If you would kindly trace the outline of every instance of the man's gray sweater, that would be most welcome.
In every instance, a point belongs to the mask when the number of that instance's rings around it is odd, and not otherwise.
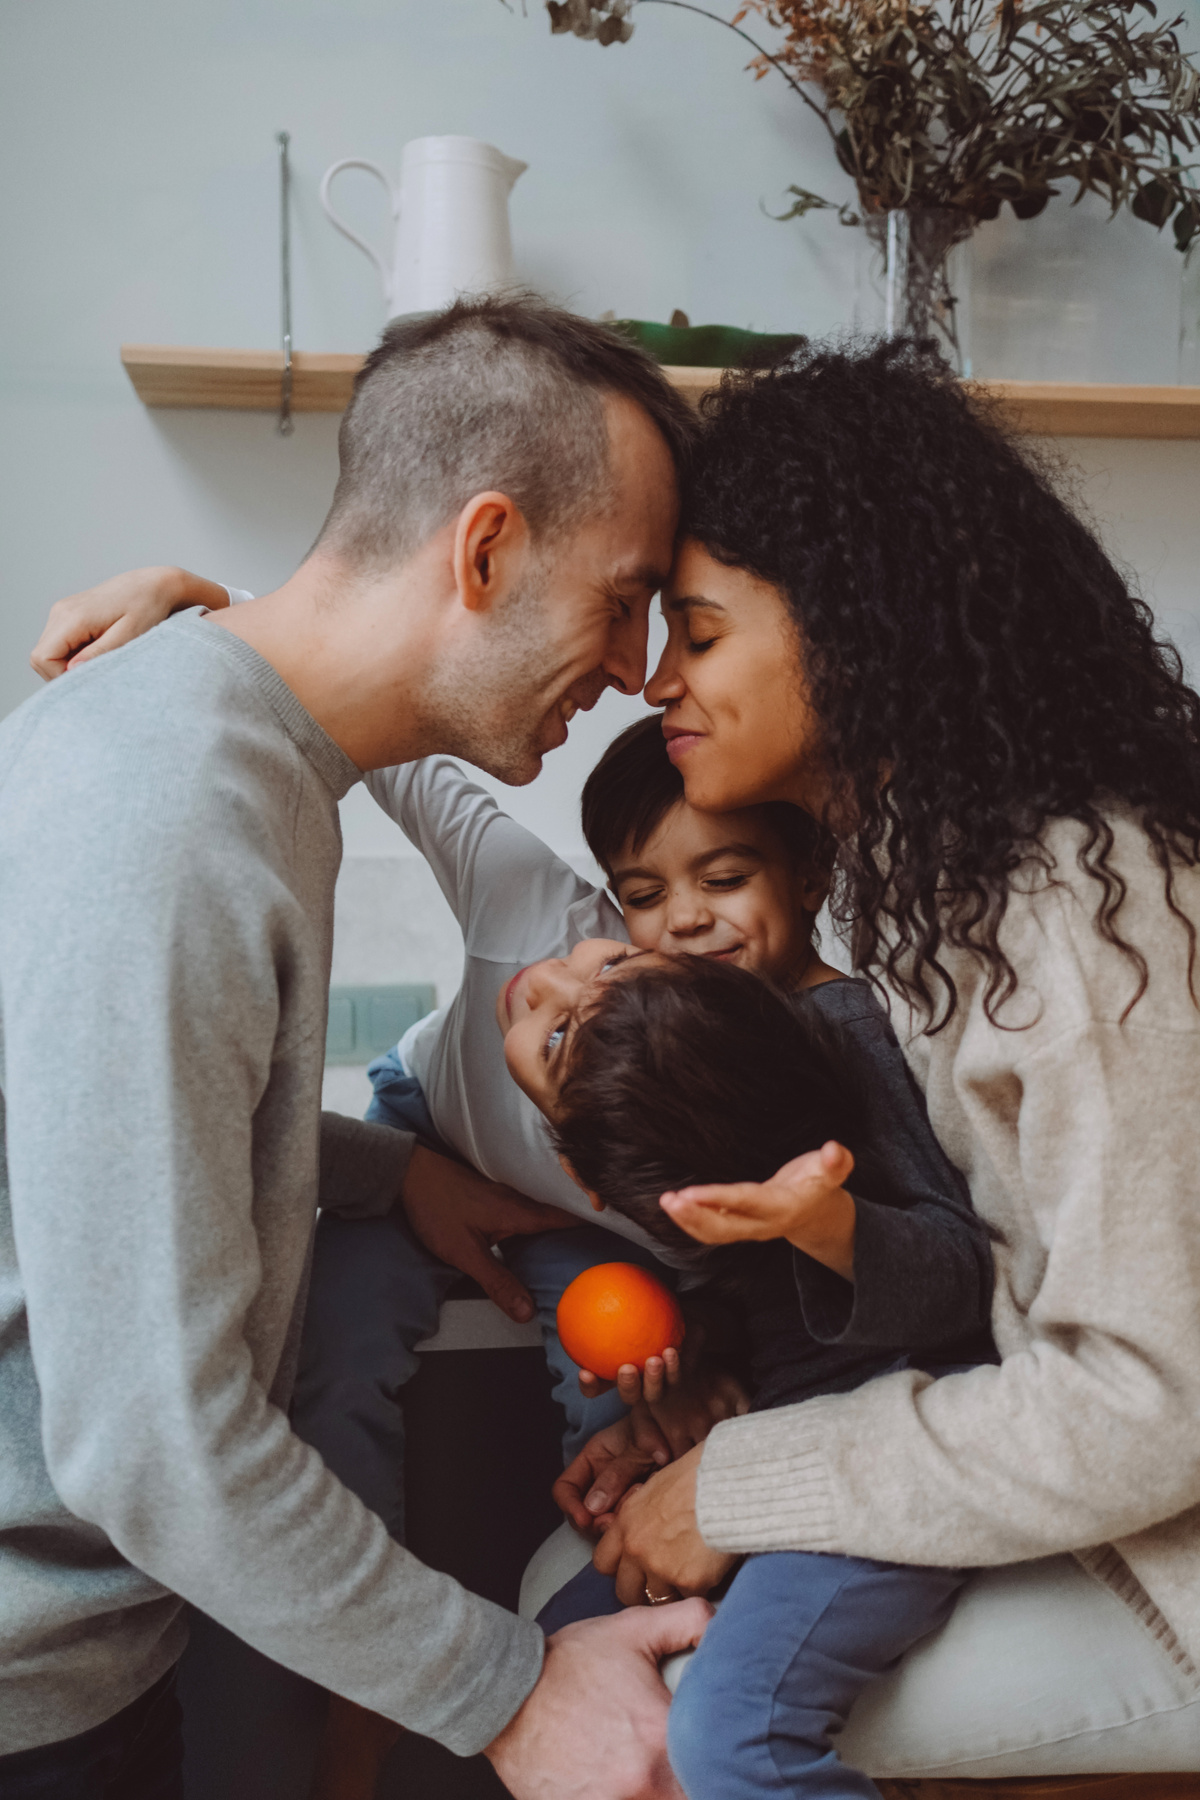
[[[0,1754],[68,1737],[103,1721],[152,1684],[182,1652],[186,1598],[274,1659],[464,1754],[486,1745],[524,1700],[540,1670],[541,1633],[418,1563],[288,1428],[289,1335],[302,1293],[318,1187],[319,1114],[335,879],[341,852],[337,804],[359,773],[263,659],[214,623],[183,618],[55,683],[0,725],[0,1571]],[[382,1141],[350,1129],[368,1186],[378,1188]]]

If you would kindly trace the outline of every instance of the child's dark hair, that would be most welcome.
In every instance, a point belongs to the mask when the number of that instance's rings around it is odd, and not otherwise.
[[[637,854],[669,812],[685,798],[683,779],[667,754],[660,713],[636,721],[613,740],[587,778],[582,795],[582,830],[591,853],[611,879],[617,856],[627,847]],[[835,848],[831,835],[808,814],[785,802],[767,802],[754,809],[768,818],[789,858],[798,866],[831,867]]]
[[[599,1004],[575,1029],[552,1132],[554,1143],[585,1188],[674,1250],[699,1247],[659,1207],[661,1193],[696,1183],[765,1181],[789,1160],[834,1138],[851,1146],[861,1138],[860,1100],[834,1033],[805,995],[785,995],[752,973],[701,957],[682,954],[605,982]]]

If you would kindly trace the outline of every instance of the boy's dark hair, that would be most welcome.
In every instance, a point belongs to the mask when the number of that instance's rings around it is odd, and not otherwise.
[[[598,1006],[575,1030],[552,1132],[554,1143],[586,1188],[672,1249],[701,1250],[658,1205],[662,1193],[693,1184],[766,1180],[789,1160],[834,1138],[852,1147],[861,1137],[861,1103],[835,1034],[805,995],[784,995],[752,972],[684,954],[604,983]]]
[[[684,799],[684,780],[668,756],[662,729],[662,715],[655,714],[639,720],[620,733],[607,748],[585,781],[581,806],[583,835],[594,858],[611,878],[617,857],[627,846],[637,854],[673,807]],[[835,848],[831,835],[802,809],[784,802],[767,802],[754,809],[767,817],[795,865],[831,866]]]

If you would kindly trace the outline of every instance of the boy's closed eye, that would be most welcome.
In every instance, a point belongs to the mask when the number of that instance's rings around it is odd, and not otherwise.
[[[649,910],[664,903],[667,897],[667,886],[661,881],[649,884],[626,881],[617,884],[617,898],[621,907],[639,911]],[[758,869],[747,869],[711,871],[696,883],[699,893],[725,894],[739,890],[752,880]]]

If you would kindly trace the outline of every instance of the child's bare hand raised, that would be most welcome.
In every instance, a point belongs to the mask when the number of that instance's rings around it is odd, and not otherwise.
[[[854,1199],[843,1186],[854,1167],[854,1157],[845,1147],[831,1140],[818,1151],[808,1152],[785,1165],[767,1182],[692,1187],[663,1195],[660,1204],[674,1222],[698,1241],[712,1245],[741,1241],[783,1238],[847,1279],[853,1281],[853,1258],[856,1215]]]

